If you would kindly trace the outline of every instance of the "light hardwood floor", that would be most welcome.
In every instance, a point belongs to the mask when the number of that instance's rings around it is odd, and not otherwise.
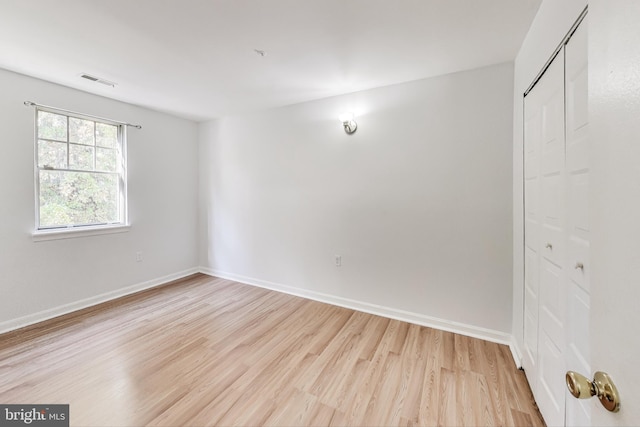
[[[173,426],[203,425],[348,426],[442,425],[451,426],[509,425],[544,426],[523,373],[517,369],[506,346],[350,310],[203,275],[199,275],[0,336],[0,403],[70,403],[71,425],[137,426],[142,425]]]

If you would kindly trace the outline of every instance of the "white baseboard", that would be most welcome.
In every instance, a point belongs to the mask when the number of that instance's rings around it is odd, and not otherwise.
[[[512,336],[509,345],[514,361],[518,369],[522,368],[522,352],[521,352],[516,340],[515,341],[515,337]]]
[[[378,305],[285,285],[203,267],[186,270],[147,281],[106,293],[25,316],[0,323],[0,334],[8,332],[115,299],[186,277],[199,272],[205,274],[285,293],[321,302],[372,314],[468,336],[502,344],[508,345],[517,367],[520,368],[522,359],[520,349],[512,336],[506,333],[480,327],[428,316],[421,314]]]
[[[513,340],[510,334],[480,327],[428,316],[421,314],[378,305],[294,287],[276,283],[212,269],[205,267],[200,267],[200,272],[204,274],[285,293],[313,300],[359,311],[407,322],[481,339],[488,341],[511,346]]]
[[[5,321],[0,323],[0,333],[4,333],[57,317],[66,314],[86,308],[154,287],[198,273],[201,269],[195,268],[194,268],[168,275],[102,294],[67,304],[42,311],[15,319]]]

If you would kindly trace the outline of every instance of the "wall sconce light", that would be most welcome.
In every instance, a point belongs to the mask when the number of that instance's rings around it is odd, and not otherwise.
[[[347,134],[351,134],[355,132],[357,129],[357,124],[354,119],[354,114],[351,112],[344,112],[339,115],[339,119],[342,123],[345,131]]]

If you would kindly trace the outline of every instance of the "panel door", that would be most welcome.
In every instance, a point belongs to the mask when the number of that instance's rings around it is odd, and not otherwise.
[[[542,136],[542,109],[540,103],[541,95],[537,92],[532,92],[525,100],[525,108],[524,127],[525,131],[524,142],[524,229],[525,233],[524,244],[525,267],[524,290],[524,351],[522,364],[527,374],[535,372],[537,368],[538,349],[539,263],[539,250],[540,216],[539,209],[540,187],[540,155]],[[533,375],[528,377],[531,387],[535,386],[537,376]]]
[[[540,80],[525,99],[525,177],[525,318],[523,367],[544,418],[549,425],[564,425],[564,387],[565,350],[566,270],[565,266],[566,246],[565,159],[564,76],[564,51],[560,51]]]
[[[568,242],[566,267],[567,273],[567,342],[566,369],[589,375],[593,373],[591,368],[589,347],[590,285],[591,262],[590,253],[590,235],[589,212],[590,150],[588,134],[588,103],[587,18],[585,18],[565,47],[566,126],[567,203],[567,222]],[[566,426],[590,426],[591,410],[596,400],[575,400],[566,390]]]
[[[547,71],[550,83],[542,107],[543,117],[540,177],[541,199],[541,239],[539,311],[538,372],[538,405],[548,425],[564,425],[564,415],[565,387],[564,380],[565,366],[566,274],[565,263],[566,247],[565,158],[564,54],[562,50]]]

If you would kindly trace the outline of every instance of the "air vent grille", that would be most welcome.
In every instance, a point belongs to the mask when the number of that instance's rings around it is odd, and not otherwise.
[[[88,80],[112,87],[115,87],[116,83],[103,79],[87,74],[81,74],[80,77]]]

